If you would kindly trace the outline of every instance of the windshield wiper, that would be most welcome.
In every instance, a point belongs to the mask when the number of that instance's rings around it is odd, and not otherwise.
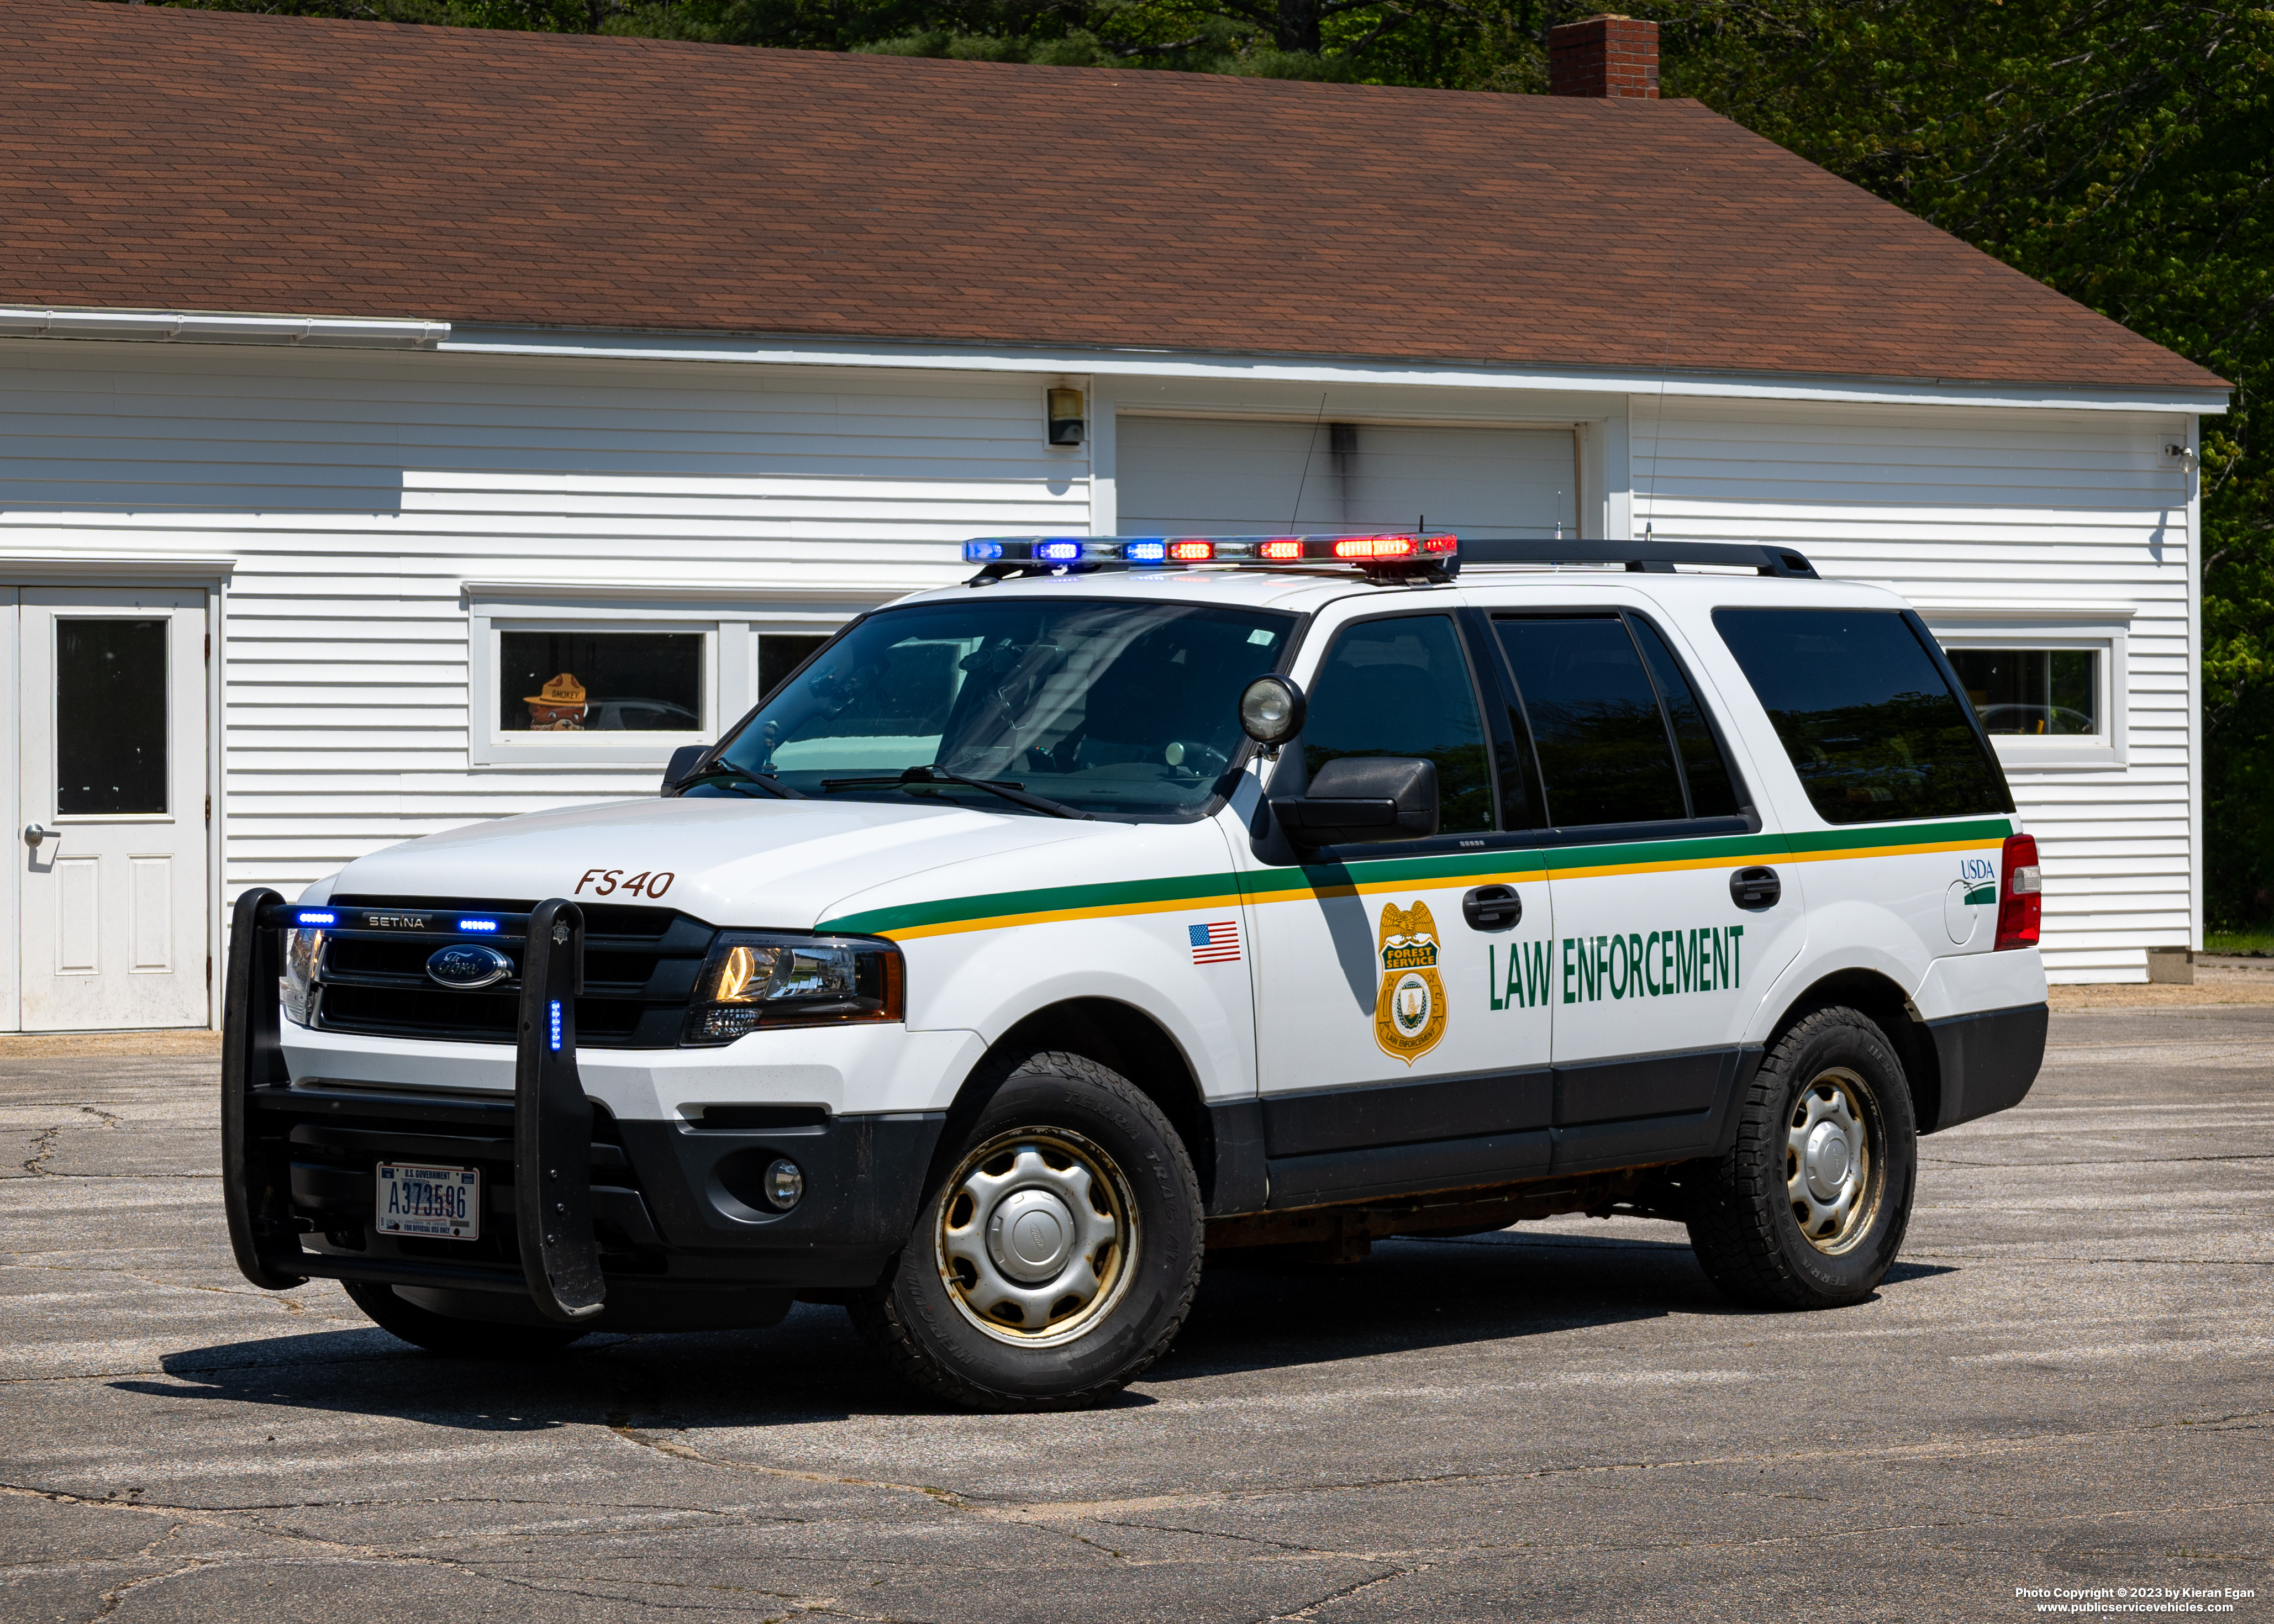
[[[1047,798],[1026,793],[1022,785],[1015,781],[980,779],[950,772],[935,766],[915,764],[893,776],[823,779],[819,787],[825,791],[862,787],[877,787],[947,783],[983,789],[1015,804],[1058,817],[1094,822],[1094,816]]]
[[[779,798],[805,800],[809,797],[771,776],[756,773],[724,763],[717,763],[674,786],[681,792],[696,785],[718,778],[734,778],[754,784]]]

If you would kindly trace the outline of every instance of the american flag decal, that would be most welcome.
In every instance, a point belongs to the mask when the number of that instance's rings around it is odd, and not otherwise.
[[[1237,923],[1231,920],[1189,926],[1193,960],[1196,965],[1238,961],[1241,955]]]

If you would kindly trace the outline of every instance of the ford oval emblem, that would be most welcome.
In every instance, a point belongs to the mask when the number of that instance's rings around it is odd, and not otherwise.
[[[491,987],[513,976],[515,965],[505,953],[485,944],[462,943],[443,947],[427,958],[425,968],[430,979],[449,989],[471,991]]]

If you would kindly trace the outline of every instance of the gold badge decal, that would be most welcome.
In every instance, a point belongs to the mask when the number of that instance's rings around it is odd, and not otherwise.
[[[1426,904],[1419,901],[1406,909],[1386,904],[1380,917],[1379,941],[1383,974],[1374,1016],[1376,1041],[1384,1051],[1411,1065],[1441,1041],[1446,1023],[1446,997],[1438,971],[1438,944],[1434,920]]]

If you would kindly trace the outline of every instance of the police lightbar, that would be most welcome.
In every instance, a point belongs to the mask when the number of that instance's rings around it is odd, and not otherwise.
[[[999,572],[1140,567],[1168,568],[1209,565],[1282,566],[1294,564],[1354,565],[1367,569],[1442,568],[1456,559],[1459,544],[1455,535],[1382,534],[1223,537],[1037,537],[974,538],[962,544],[965,561],[990,566]]]

